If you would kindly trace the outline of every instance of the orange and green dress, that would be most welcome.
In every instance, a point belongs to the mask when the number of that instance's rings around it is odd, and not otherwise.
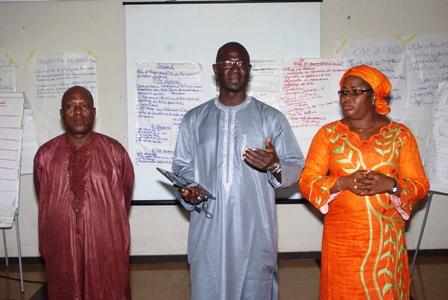
[[[429,184],[422,165],[417,144],[410,130],[403,125],[392,121],[367,141],[360,140],[359,136],[338,120],[322,127],[313,138],[299,184],[301,194],[320,211],[325,214],[322,247],[322,255],[320,285],[320,299],[410,299],[410,277],[408,269],[408,260],[405,236],[405,222],[409,217],[414,204],[426,195],[429,189]],[[330,189],[339,177],[349,175],[356,171],[369,169],[395,178],[401,189],[400,197],[392,197],[387,193],[378,194],[373,196],[358,196],[347,190],[330,195]]]

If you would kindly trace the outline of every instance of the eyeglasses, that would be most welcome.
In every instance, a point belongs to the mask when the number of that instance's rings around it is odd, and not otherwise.
[[[348,95],[353,96],[358,96],[364,93],[369,91],[373,91],[373,89],[368,89],[364,90],[339,90],[338,93],[339,97],[343,97]]]
[[[240,60],[238,61],[225,61],[217,62],[216,65],[219,65],[221,68],[228,69],[232,68],[235,65],[235,63],[238,68],[243,68],[248,66],[249,65],[247,62]]]

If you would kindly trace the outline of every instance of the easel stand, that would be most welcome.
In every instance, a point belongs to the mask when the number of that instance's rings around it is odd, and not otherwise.
[[[16,232],[17,248],[18,253],[19,271],[20,278],[21,292],[24,293],[24,283],[23,279],[22,260],[21,253],[20,236],[19,227],[18,214],[18,210],[17,208],[14,216]],[[6,239],[5,228],[2,228],[3,238],[5,257],[5,264],[8,268],[9,264]]]
[[[415,252],[413,260],[410,271],[410,275],[412,276],[413,271],[418,253],[421,242],[425,227],[426,222],[430,207],[433,194],[433,192],[431,191],[429,191],[427,197],[427,201],[425,213],[421,228],[419,237]]]

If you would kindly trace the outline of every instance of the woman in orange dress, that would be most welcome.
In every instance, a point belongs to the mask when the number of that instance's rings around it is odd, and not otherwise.
[[[386,76],[372,67],[364,65],[351,68],[345,72],[340,82],[340,104],[345,116],[343,119],[325,125],[315,135],[306,159],[306,164],[299,182],[300,191],[304,197],[325,215],[322,248],[322,258],[320,284],[320,299],[410,299],[410,277],[408,269],[408,259],[405,238],[405,221],[409,219],[411,211],[416,202],[424,197],[430,188],[422,165],[417,144],[410,130],[403,125],[389,120],[384,116],[389,113],[390,109],[384,98],[390,94],[391,85]]]

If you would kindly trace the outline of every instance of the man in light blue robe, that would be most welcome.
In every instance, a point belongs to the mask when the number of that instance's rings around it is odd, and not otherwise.
[[[188,256],[192,289],[192,299],[234,300],[241,299],[278,299],[275,189],[287,187],[298,182],[304,163],[304,157],[288,122],[283,113],[245,94],[251,68],[249,54],[240,43],[230,42],[220,48],[213,68],[220,87],[219,96],[191,110],[184,116],[179,131],[173,163],[174,172],[198,183],[201,187],[179,188],[175,190],[178,199],[187,210],[191,211],[188,247]],[[211,193],[217,199],[206,199],[204,189]]]

